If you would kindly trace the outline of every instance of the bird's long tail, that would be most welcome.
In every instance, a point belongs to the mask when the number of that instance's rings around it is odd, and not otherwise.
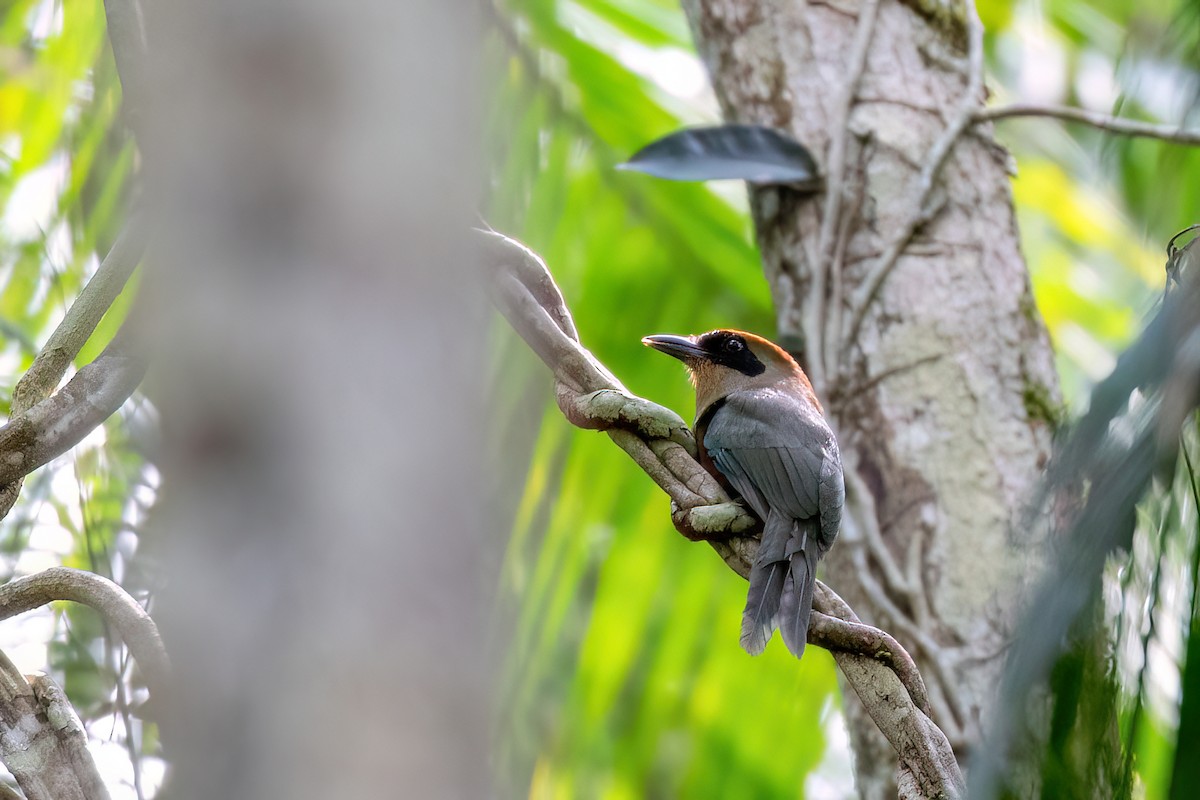
[[[749,590],[743,617],[740,641],[742,647],[753,656],[762,653],[775,627],[789,565],[788,548],[795,522],[773,511],[768,514],[759,550],[749,578]]]
[[[799,659],[804,652],[811,615],[817,564],[820,554],[816,536],[819,526],[817,520],[805,520],[797,522],[787,550],[789,571],[785,578],[778,616],[778,624],[782,638],[789,651]]]
[[[750,574],[747,604],[744,612],[740,643],[752,656],[762,653],[775,627],[779,627],[786,646],[798,659],[804,650],[811,611],[816,569],[819,552],[815,535],[817,520],[792,520],[771,512],[768,518],[757,558]]]

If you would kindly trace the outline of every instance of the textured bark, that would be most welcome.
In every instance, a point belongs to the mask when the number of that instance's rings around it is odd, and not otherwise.
[[[109,800],[109,795],[86,748],[86,733],[62,692],[46,675],[34,676],[30,682],[18,672],[6,655],[0,652],[0,759],[16,780],[27,800]]]
[[[780,3],[765,0],[684,0],[697,42],[728,120],[778,126],[806,144],[829,173],[831,147],[847,128],[844,187],[844,207],[833,268],[821,275],[825,194],[805,197],[780,189],[756,190],[751,197],[765,271],[776,301],[779,336],[810,364],[837,427],[847,469],[851,516],[827,561],[828,581],[869,623],[889,630],[914,653],[928,684],[935,718],[961,756],[978,739],[981,721],[986,721],[1037,532],[1017,531],[1022,505],[1047,458],[1058,388],[1049,341],[1033,302],[1028,274],[1020,255],[1007,173],[1008,155],[993,142],[988,126],[975,125],[957,139],[928,197],[934,211],[910,242],[901,233],[923,200],[919,175],[970,86],[966,15],[962,8],[882,1],[848,126],[840,127],[839,98],[849,77],[860,8],[856,2]],[[855,703],[847,701],[860,793],[864,797],[895,796],[893,754]],[[891,244],[906,245],[856,327],[853,305]]]

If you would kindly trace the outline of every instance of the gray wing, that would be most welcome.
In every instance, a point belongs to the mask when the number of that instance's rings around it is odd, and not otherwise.
[[[703,445],[718,468],[760,517],[766,521],[770,509],[796,520],[820,517],[818,542],[823,552],[832,545],[838,533],[844,498],[844,487],[838,447],[829,426],[817,410],[793,395],[773,389],[757,389],[731,393],[712,417],[705,434]]]

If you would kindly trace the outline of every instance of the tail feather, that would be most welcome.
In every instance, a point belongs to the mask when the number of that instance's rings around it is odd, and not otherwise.
[[[791,555],[789,573],[786,578],[779,611],[779,625],[781,636],[788,649],[798,658],[802,656],[805,648],[812,608],[816,569],[819,551],[815,541],[808,541],[804,547]]]
[[[750,574],[750,586],[742,623],[741,646],[753,656],[762,653],[775,628],[779,628],[785,644],[798,659],[804,652],[811,613],[817,563],[820,553],[814,525],[820,525],[816,519],[796,521],[771,513],[768,518],[758,556]]]
[[[759,551],[749,577],[749,590],[743,617],[740,641],[742,647],[753,656],[762,653],[775,627],[785,580],[788,573],[787,549],[794,525],[793,521],[771,511],[766,522]]]
[[[743,617],[740,641],[741,646],[751,655],[758,655],[762,653],[774,629],[785,579],[787,575],[787,562],[780,561],[765,565],[756,564],[752,569],[750,577],[750,588]]]

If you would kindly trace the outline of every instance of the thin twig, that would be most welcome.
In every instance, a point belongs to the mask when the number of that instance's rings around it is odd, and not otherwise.
[[[824,304],[826,321],[822,328],[824,362],[827,369],[836,369],[840,350],[840,333],[842,329],[844,289],[844,274],[845,258],[853,225],[861,211],[862,201],[862,181],[856,181],[855,204],[851,211],[842,206],[840,213],[841,217],[832,261],[830,265],[831,283],[829,300]],[[831,400],[830,406],[833,410],[831,390],[840,385],[840,380],[826,381],[825,393]]]
[[[844,401],[859,397],[876,388],[885,381],[891,378],[937,361],[945,357],[944,353],[938,353],[919,358],[911,362],[899,365],[885,370],[874,376],[869,377],[858,383],[838,387],[838,393],[830,396],[830,405],[840,410],[846,407]]]
[[[911,597],[913,588],[883,542],[873,495],[857,468],[844,471],[849,504],[855,511],[853,518],[861,521],[862,534],[859,538],[863,546],[870,554],[881,570],[888,590],[904,597]]]
[[[94,363],[89,375],[82,378],[83,370],[56,396],[51,394],[126,284],[141,257],[145,239],[144,223],[140,214],[134,213],[93,276],[84,287],[31,365],[13,390],[9,422],[0,432],[0,453],[6,474],[0,477],[0,520],[9,513],[19,496],[24,476],[75,444],[81,436],[60,449],[56,446],[44,447],[47,458],[32,453],[34,435],[47,444],[60,430],[34,425],[26,430],[20,427],[48,411],[43,406],[50,402],[57,411],[69,411],[63,402],[67,390],[107,374],[98,365],[103,356]],[[91,396],[84,391],[83,399]],[[9,434],[20,433],[15,439]]]
[[[932,668],[945,691],[950,715],[943,718],[944,722],[954,724],[960,728],[965,725],[968,717],[961,699],[953,689],[957,684],[949,666],[944,661],[945,647],[941,645],[928,633],[917,626],[895,603],[878,582],[865,563],[865,559],[860,563],[856,557],[859,568],[859,579],[863,590],[873,605],[885,615],[906,639],[916,644],[926,654],[926,662]]]
[[[913,198],[909,201],[912,211],[909,217],[874,264],[851,302],[851,323],[842,343],[842,357],[846,357],[857,338],[863,321],[880,288],[898,262],[915,233],[936,215],[937,206],[930,204],[929,199],[940,171],[957,141],[974,120],[983,94],[983,27],[973,2],[966,2],[969,45],[969,70],[967,83],[960,105],[946,128],[930,149],[918,178]]]
[[[125,745],[132,768],[132,781],[136,800],[146,800],[142,774],[143,768],[141,750],[134,734],[133,725],[133,717],[130,707],[130,700],[127,689],[127,667],[130,662],[127,648],[118,661],[116,673],[116,707],[124,727],[125,737]]]
[[[84,287],[31,365],[13,389],[12,415],[20,414],[50,395],[124,287],[140,259],[144,246],[143,222],[136,212],[119,236],[93,276]]]
[[[818,254],[813,277],[813,287],[809,295],[810,308],[805,322],[810,329],[805,339],[809,342],[809,365],[819,370],[814,379],[819,392],[824,389],[827,370],[833,366],[825,363],[826,353],[828,306],[826,295],[826,280],[834,268],[836,236],[842,228],[840,224],[844,202],[844,180],[847,144],[850,135],[849,120],[865,68],[881,0],[868,0],[859,11],[855,36],[848,64],[848,75],[830,120],[830,128],[833,132],[826,169],[826,194],[818,241]],[[835,329],[833,333],[834,338],[839,332]]]
[[[1200,144],[1200,131],[1188,130],[1181,127],[1133,120],[1068,106],[1051,106],[1028,103],[1016,103],[1007,105],[976,109],[972,116],[975,123],[1022,117],[1047,117],[1085,124],[1112,134],[1131,137],[1151,138],[1174,143],[1195,146]]]

